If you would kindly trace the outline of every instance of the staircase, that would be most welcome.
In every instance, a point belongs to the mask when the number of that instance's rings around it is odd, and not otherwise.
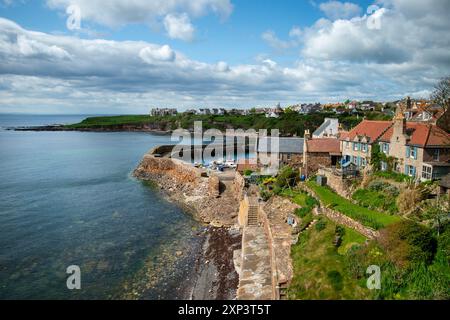
[[[250,226],[257,226],[259,225],[258,212],[258,205],[253,203],[250,203],[248,212],[247,225]]]

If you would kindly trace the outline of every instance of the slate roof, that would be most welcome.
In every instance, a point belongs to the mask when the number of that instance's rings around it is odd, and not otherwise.
[[[290,138],[285,138],[279,137],[279,152],[284,153],[301,154],[303,153],[304,139],[302,138],[298,138],[294,137]],[[271,151],[272,139],[274,138],[268,137],[263,137],[258,140],[258,152],[265,153],[270,153]]]

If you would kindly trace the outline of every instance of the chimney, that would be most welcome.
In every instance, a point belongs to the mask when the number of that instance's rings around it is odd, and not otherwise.
[[[304,138],[305,140],[310,139],[311,139],[311,137],[310,130],[308,129],[306,130],[305,130],[304,134]]]

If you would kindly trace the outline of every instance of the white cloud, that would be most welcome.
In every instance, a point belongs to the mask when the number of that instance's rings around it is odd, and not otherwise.
[[[152,47],[146,47],[140,50],[139,55],[142,60],[149,64],[153,64],[155,61],[158,62],[162,61],[171,62],[175,60],[176,55],[174,51],[168,45],[164,45],[164,46],[158,48]]]
[[[360,6],[356,4],[348,2],[342,2],[333,0],[333,1],[324,2],[319,5],[320,10],[324,12],[327,17],[333,20],[342,19],[348,19],[352,18],[361,14],[362,10]]]
[[[218,15],[222,20],[227,19],[233,10],[233,6],[229,0],[135,0],[131,1],[127,0],[46,0],[48,7],[65,13],[67,7],[74,5],[80,9],[81,13],[82,22],[87,21],[114,28],[120,27],[128,24],[139,23],[145,24],[151,26],[154,30],[159,29],[162,21],[167,32],[170,37],[189,41],[193,38],[194,28],[190,21],[193,18],[201,17],[211,13]]]
[[[31,106],[53,109],[59,107],[70,112],[90,113],[97,112],[114,113],[147,112],[149,105],[187,107],[203,106],[250,107],[257,105],[287,104],[308,101],[332,101],[350,99],[368,99],[385,100],[401,98],[408,94],[416,96],[426,95],[438,79],[450,73],[449,48],[450,43],[449,22],[446,15],[450,10],[450,1],[445,6],[437,0],[429,0],[427,6],[418,1],[408,1],[412,8],[406,8],[404,0],[385,0],[380,31],[367,28],[367,16],[337,20],[320,19],[312,26],[292,29],[285,42],[301,44],[301,52],[296,64],[275,63],[269,55],[263,55],[253,64],[228,65],[225,61],[210,63],[194,60],[169,47],[142,41],[111,41],[96,39],[85,40],[74,36],[60,36],[29,31],[8,20],[0,18],[0,105],[0,111],[33,111]]]
[[[185,41],[193,41],[195,29],[191,23],[188,14],[182,14],[178,15],[168,14],[164,19],[164,25],[166,30],[169,37],[173,39],[177,39]]]
[[[225,62],[223,61],[221,61],[217,63],[217,70],[220,72],[226,72],[230,71],[230,69],[229,65]]]

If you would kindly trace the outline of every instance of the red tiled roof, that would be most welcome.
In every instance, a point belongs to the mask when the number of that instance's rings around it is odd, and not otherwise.
[[[357,136],[366,136],[370,138],[370,142],[377,140],[388,128],[392,126],[393,122],[391,121],[378,121],[364,120],[349,132],[347,135],[343,136],[341,134],[341,140],[346,140],[348,137],[351,141]]]
[[[307,140],[307,151],[309,152],[328,153],[339,154],[340,152],[340,142],[338,139],[328,138],[315,138],[317,139],[313,139]]]
[[[440,128],[435,125],[432,125],[424,123],[411,122],[407,122],[406,127],[406,133],[410,136],[409,145],[413,145],[422,147],[427,146],[450,146],[450,135]],[[393,132],[393,127],[386,131],[379,140],[389,142],[392,136]]]

